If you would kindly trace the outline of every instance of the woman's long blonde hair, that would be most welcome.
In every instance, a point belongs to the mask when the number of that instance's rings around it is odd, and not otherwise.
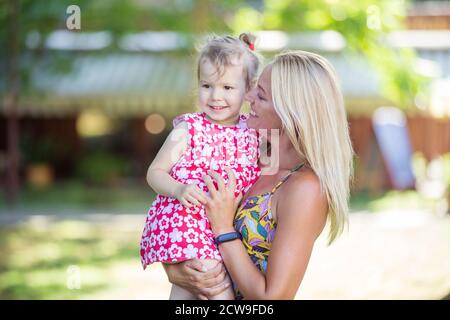
[[[328,202],[328,219],[330,227],[328,240],[330,244],[340,235],[348,221],[348,204],[350,189],[350,184],[353,174],[353,151],[350,138],[343,98],[334,69],[328,61],[319,55],[303,51],[284,52],[275,57],[272,66],[272,78],[271,82],[274,107],[282,122],[283,126],[282,130],[287,134],[295,149],[319,178],[322,192],[325,192]]]

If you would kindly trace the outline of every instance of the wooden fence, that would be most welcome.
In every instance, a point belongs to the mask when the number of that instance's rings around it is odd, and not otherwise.
[[[391,188],[393,188],[378,146],[375,137],[371,118],[367,116],[351,117],[350,115],[349,120],[350,132],[353,145],[356,154],[355,169],[355,178],[354,191],[367,190],[374,193]],[[429,160],[450,151],[450,119],[439,119],[422,116],[407,116],[407,124],[410,141],[413,152],[421,152]]]

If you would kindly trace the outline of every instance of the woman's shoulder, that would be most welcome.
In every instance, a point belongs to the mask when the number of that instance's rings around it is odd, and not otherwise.
[[[284,190],[280,190],[279,197],[277,203],[277,218],[278,222],[283,219],[287,220],[289,225],[295,226],[302,225],[308,225],[313,235],[316,237],[321,233],[325,225],[328,211],[328,203],[326,194],[322,189],[320,181],[316,174],[310,169],[306,168],[298,172],[293,173],[291,177],[283,185]]]
[[[303,192],[307,191],[309,193],[316,193],[320,192],[320,181],[318,177],[310,167],[304,167],[298,171],[294,172],[287,181],[285,185],[287,191],[295,192],[296,190],[300,190]]]
[[[293,173],[287,181],[282,186],[279,194],[282,201],[277,201],[288,210],[291,206],[294,208],[298,208],[299,204],[303,203],[307,203],[319,208],[327,205],[327,198],[325,192],[322,187],[319,178],[311,168],[304,168],[303,169]]]

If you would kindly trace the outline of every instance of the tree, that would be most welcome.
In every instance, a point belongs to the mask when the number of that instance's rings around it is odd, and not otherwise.
[[[4,54],[0,54],[0,58],[5,60],[7,73],[6,80],[6,92],[2,94],[5,113],[7,120],[7,170],[6,197],[7,203],[11,206],[15,205],[19,186],[19,132],[18,110],[20,102],[20,94],[27,90],[28,84],[28,75],[31,64],[20,63],[24,54],[41,55],[45,53],[45,40],[49,33],[56,30],[65,28],[67,16],[66,9],[74,3],[83,9],[82,14],[86,14],[87,19],[83,30],[88,31],[108,29],[115,33],[122,33],[136,30],[136,19],[132,19],[139,13],[139,7],[133,2],[112,0],[97,2],[84,0],[72,1],[64,0],[60,1],[6,0],[0,4],[0,46],[7,49]],[[34,51],[27,50],[26,43],[32,33],[38,37],[38,45]]]
[[[407,1],[403,0],[362,0],[358,1],[346,0],[263,0],[258,7],[248,5],[239,5],[239,9],[230,21],[229,26],[236,33],[242,30],[281,30],[289,32],[333,30],[340,32],[346,40],[348,45],[347,51],[364,55],[377,72],[379,76],[384,97],[391,101],[401,108],[412,107],[415,96],[426,81],[426,79],[418,74],[413,69],[415,58],[414,52],[410,49],[393,50],[386,41],[386,34],[391,31],[402,29],[404,17],[406,13]]]
[[[7,157],[7,187],[6,192],[8,205],[13,205],[16,199],[19,180],[18,175],[18,163],[19,159],[18,144],[18,133],[17,106],[19,85],[18,62],[19,41],[18,22],[19,7],[17,1],[9,1],[7,11],[8,15],[8,26],[10,31],[6,47],[8,52],[7,69],[7,91],[4,103],[7,116],[7,146],[8,150]]]
[[[113,38],[130,32],[152,30],[169,30],[192,34],[215,32],[238,34],[243,31],[278,30],[289,32],[332,30],[339,31],[346,39],[349,51],[363,54],[376,69],[381,80],[384,96],[401,107],[409,107],[425,79],[411,69],[414,62],[414,53],[409,50],[392,50],[386,43],[385,38],[386,32],[401,28],[406,8],[406,0],[255,0],[251,1],[239,0],[218,1],[206,0],[169,0],[165,1],[147,0],[104,0],[100,1],[80,0],[51,0],[47,1],[31,0],[5,0],[0,5],[0,48],[7,48],[5,53],[0,52],[0,59],[6,62],[7,75],[6,80],[6,93],[2,93],[8,126],[7,187],[8,203],[14,204],[17,192],[19,155],[18,148],[19,132],[17,116],[20,104],[20,97],[29,87],[28,75],[33,64],[33,58],[48,54],[45,43],[50,32],[60,29],[66,29],[67,7],[74,4],[81,8],[81,32],[108,30],[113,34]],[[103,51],[116,50],[116,41]],[[67,63],[59,64],[57,59],[53,59],[56,66],[61,65],[67,69]],[[27,48],[27,43],[34,42],[34,50]],[[26,64],[24,56],[31,57]]]

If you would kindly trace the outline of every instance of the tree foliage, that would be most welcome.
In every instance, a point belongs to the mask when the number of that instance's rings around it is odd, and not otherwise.
[[[170,30],[198,34],[213,32],[238,34],[243,31],[276,30],[291,32],[335,30],[341,33],[347,41],[347,50],[365,56],[377,72],[382,86],[382,94],[400,107],[408,107],[412,105],[415,96],[423,85],[426,79],[414,71],[415,58],[413,50],[390,48],[384,38],[388,32],[401,29],[408,2],[404,0],[250,0],[215,1],[211,0],[176,0],[160,1],[154,0],[140,1],[104,0],[100,1],[78,0],[17,0],[20,4],[20,44],[21,52],[26,51],[26,41],[36,41],[39,45],[35,53],[45,52],[44,43],[47,36],[52,30],[65,29],[66,9],[70,4],[76,4],[81,8],[83,32],[107,30],[118,36],[131,32],[154,30]],[[4,2],[0,6],[0,46],[7,49],[8,23],[8,16]],[[23,79],[26,79],[26,70],[22,70]],[[113,45],[110,49],[118,49]],[[0,53],[1,58],[5,53]]]
[[[246,5],[240,5],[233,19],[229,20],[229,28],[237,33],[243,30],[279,30],[291,32],[333,30],[340,32],[347,41],[347,50],[352,53],[362,54],[376,71],[380,82],[383,96],[394,103],[399,107],[406,108],[413,106],[413,102],[416,95],[428,80],[415,71],[415,55],[413,49],[392,49],[386,41],[386,36],[389,32],[402,29],[408,3],[404,0],[362,0],[358,1],[346,0],[264,0],[257,6],[252,5],[248,1]]]

